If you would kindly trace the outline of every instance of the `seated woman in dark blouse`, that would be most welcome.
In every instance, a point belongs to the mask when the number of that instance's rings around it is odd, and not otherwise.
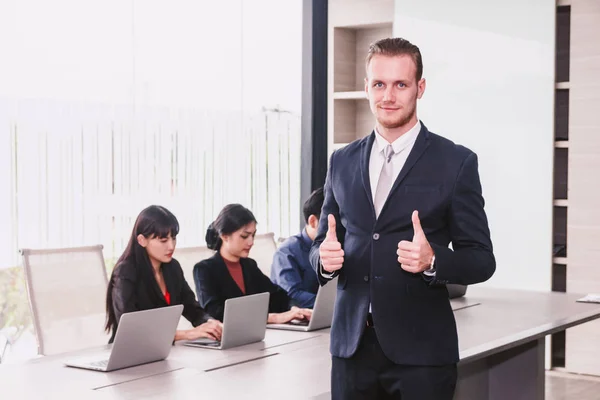
[[[142,210],[136,221],[127,248],[119,259],[111,275],[106,298],[107,323],[105,328],[107,332],[113,331],[109,344],[113,342],[120,317],[124,313],[182,304],[184,308],[182,314],[195,328],[188,330],[177,330],[174,340],[192,340],[202,337],[220,340],[222,329],[222,323],[212,318],[196,301],[194,293],[186,282],[180,265],[172,256],[175,249],[179,226],[176,217],[164,207],[154,205]]]
[[[207,229],[206,237],[207,247],[217,251],[214,256],[195,265],[194,270],[194,279],[199,302],[209,314],[222,321],[225,301],[230,298],[266,292],[270,292],[268,323],[285,323],[295,319],[310,319],[313,310],[290,307],[290,299],[285,290],[272,283],[270,279],[262,273],[254,260],[248,257],[256,232],[256,220],[251,211],[238,204],[230,204],[225,207],[214,222]]]

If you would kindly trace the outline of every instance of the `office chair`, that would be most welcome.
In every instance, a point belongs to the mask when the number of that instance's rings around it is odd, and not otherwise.
[[[21,249],[27,289],[39,353],[41,355],[49,355],[73,351],[106,344],[109,338],[104,331],[105,315],[105,302],[107,286],[107,274],[101,245],[96,246],[53,249]]]

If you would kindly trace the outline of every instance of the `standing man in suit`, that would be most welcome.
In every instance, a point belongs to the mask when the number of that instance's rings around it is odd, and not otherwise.
[[[390,398],[406,400],[452,400],[455,389],[459,356],[456,326],[445,283],[469,285],[485,281],[494,274],[495,263],[479,177],[477,155],[471,151],[429,131],[416,116],[417,100],[423,96],[426,86],[420,49],[401,37],[379,40],[370,46],[366,59],[365,90],[377,124],[371,134],[332,153],[324,190],[324,201],[317,236],[311,250],[311,262],[322,284],[338,276],[338,290],[331,335],[332,370],[331,375],[333,400]]]

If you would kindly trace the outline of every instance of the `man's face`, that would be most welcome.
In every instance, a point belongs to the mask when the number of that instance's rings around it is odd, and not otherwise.
[[[367,67],[367,76],[365,80],[365,88],[372,112],[381,126],[388,129],[393,129],[403,127],[416,115],[416,101],[421,98],[425,89],[425,79],[416,80],[416,66],[412,58],[407,55],[393,56],[375,55],[370,61]]]

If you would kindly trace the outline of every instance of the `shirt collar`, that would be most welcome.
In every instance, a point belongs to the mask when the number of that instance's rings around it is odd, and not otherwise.
[[[301,233],[301,237],[303,244],[304,244],[310,248],[312,246],[312,242],[313,242],[308,235],[306,231],[306,228],[304,228]]]
[[[391,143],[393,149],[395,154],[397,154],[413,143],[414,143],[421,129],[421,123],[418,119],[417,122],[411,129]],[[376,127],[375,128],[375,142],[377,153],[383,152],[385,148],[389,143],[384,137],[380,135]]]

